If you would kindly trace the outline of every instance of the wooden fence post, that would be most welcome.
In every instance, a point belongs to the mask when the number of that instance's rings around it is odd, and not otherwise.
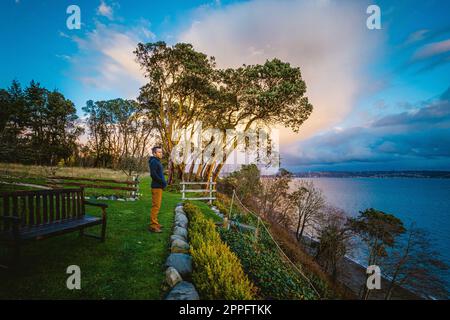
[[[183,181],[182,184],[182,200],[185,200],[185,185]]]

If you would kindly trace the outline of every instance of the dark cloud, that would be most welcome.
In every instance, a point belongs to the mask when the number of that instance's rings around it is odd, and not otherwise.
[[[286,166],[330,166],[343,165],[360,169],[365,164],[368,170],[372,170],[374,163],[379,170],[386,167],[392,170],[393,162],[395,169],[415,168],[419,169],[436,167],[442,169],[450,169],[450,87],[439,99],[429,102],[417,110],[385,116],[364,127],[354,127],[338,130],[334,130],[290,146],[287,150],[296,150],[285,153],[284,162]]]
[[[434,124],[437,122],[441,122],[446,119],[450,121],[450,103],[448,100],[444,100],[440,100],[420,109],[416,111],[405,112],[398,114],[386,116],[376,121],[373,125],[375,127],[389,126],[402,125],[406,125],[410,126],[414,124],[420,123],[425,124],[425,123]],[[448,91],[441,96],[449,95]]]

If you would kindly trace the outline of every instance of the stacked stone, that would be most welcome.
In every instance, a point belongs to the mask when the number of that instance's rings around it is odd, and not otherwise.
[[[166,261],[166,282],[171,288],[165,299],[168,300],[199,300],[199,296],[193,284],[187,280],[191,279],[192,267],[192,258],[189,253],[190,246],[188,242],[188,233],[187,229],[188,225],[188,219],[183,210],[183,206],[180,202],[175,209],[175,224],[173,233],[170,238],[171,242],[171,252]]]
[[[218,216],[222,219],[224,218],[224,216],[217,207],[213,206],[211,206],[212,211]]]
[[[124,198],[113,195],[109,196],[85,196],[85,199],[88,200],[106,200],[125,201],[135,201],[139,199],[137,198],[130,197],[128,198]]]

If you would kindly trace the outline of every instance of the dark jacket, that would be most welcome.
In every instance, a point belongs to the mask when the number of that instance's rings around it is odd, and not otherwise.
[[[158,157],[151,156],[149,160],[149,164],[150,174],[152,179],[151,188],[159,188],[164,189],[167,185],[167,183],[165,179],[163,171],[163,167]]]

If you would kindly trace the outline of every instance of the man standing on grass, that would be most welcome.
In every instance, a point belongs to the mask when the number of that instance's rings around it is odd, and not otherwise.
[[[152,155],[149,160],[149,165],[150,173],[152,180],[151,186],[152,190],[152,204],[150,220],[151,220],[149,231],[159,233],[163,232],[161,230],[162,225],[159,224],[158,219],[158,214],[161,206],[162,196],[163,189],[167,186],[163,171],[163,167],[160,161],[162,157],[162,148],[158,146],[152,147]]]

